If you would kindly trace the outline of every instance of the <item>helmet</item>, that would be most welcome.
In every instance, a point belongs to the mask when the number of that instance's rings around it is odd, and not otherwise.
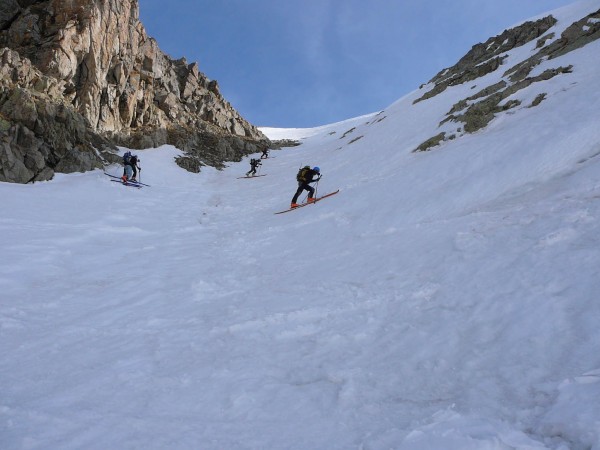
[[[319,173],[320,173],[320,168],[317,166],[316,165],[313,169],[314,172]]]

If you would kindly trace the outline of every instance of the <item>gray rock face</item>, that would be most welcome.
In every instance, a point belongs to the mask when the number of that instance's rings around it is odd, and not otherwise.
[[[17,15],[20,9],[20,8],[16,0],[4,0],[0,5],[0,29],[4,29],[7,28]]]
[[[438,73],[430,82],[435,84],[434,88],[415,101],[415,103],[433,97],[442,92],[448,87],[464,83],[481,77],[498,69],[506,57],[501,54],[521,46],[541,36],[557,22],[551,15],[534,22],[527,22],[513,29],[507,30],[483,43],[479,43],[473,46],[471,50],[453,66]]]
[[[435,86],[414,102],[416,103],[428,99],[442,92],[448,87],[476,79],[500,68],[504,59],[502,53],[537,39],[535,51],[531,56],[517,64],[504,70],[502,80],[456,103],[446,115],[440,126],[449,122],[458,122],[460,126],[451,136],[459,135],[463,132],[472,133],[484,128],[497,114],[521,106],[520,100],[503,101],[534,83],[542,82],[557,76],[571,73],[575,69],[570,65],[565,67],[561,66],[546,70],[537,76],[530,76],[532,70],[542,62],[566,54],[600,38],[600,9],[576,21],[564,30],[559,38],[555,39],[555,33],[547,33],[557,21],[549,16],[534,22],[528,22],[514,29],[508,30],[482,44],[478,44],[453,67],[443,70],[430,81]],[[427,150],[447,139],[443,132],[417,146],[416,151]],[[546,94],[542,94],[526,107],[536,107],[546,98]]]
[[[206,77],[195,63],[189,63],[184,59],[174,60],[160,50],[156,41],[148,36],[139,19],[138,0],[4,0],[0,7],[0,48],[5,47],[15,50],[20,61],[36,70],[36,75],[46,86],[39,86],[34,97],[39,101],[46,93],[45,104],[55,103],[64,107],[67,122],[78,118],[77,122],[64,126],[77,129],[81,138],[82,128],[95,137],[89,144],[102,137],[105,150],[116,144],[137,148],[151,147],[169,143],[191,152],[190,157],[219,163],[228,159],[238,159],[250,152],[269,145],[268,139],[255,127],[242,118],[220,94],[217,82]],[[18,124],[32,132],[47,148],[54,150],[56,145],[69,146],[62,142],[63,136],[57,135],[51,140],[44,128],[35,128],[37,119],[14,102],[8,106],[5,101],[6,108],[14,108],[5,120],[14,127],[18,116],[24,116]],[[60,153],[59,160],[51,170],[87,170],[103,161],[98,155],[95,159],[77,158]],[[3,60],[0,68],[5,86],[12,79],[12,88],[29,92],[33,87],[9,75],[14,66]],[[2,171],[12,173],[7,180],[25,183],[33,178],[23,177],[23,171],[9,170],[0,158]],[[13,148],[16,143],[2,132],[3,146]],[[22,157],[21,152],[13,152],[13,162]],[[208,141],[212,145],[218,141],[217,147],[206,147]],[[70,163],[59,163],[66,158]],[[202,158],[205,151],[210,157]]]
[[[103,161],[112,159],[110,151],[115,148],[111,143],[93,131],[84,117],[63,101],[62,94],[64,83],[44,75],[32,66],[28,59],[23,59],[15,52],[8,49],[0,49],[0,181],[23,183],[52,179],[55,171],[67,173],[92,169],[102,167]]]

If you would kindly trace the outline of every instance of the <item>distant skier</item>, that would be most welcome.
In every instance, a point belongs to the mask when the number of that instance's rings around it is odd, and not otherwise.
[[[130,179],[133,175],[133,169],[131,166],[131,159],[132,155],[130,151],[126,151],[123,155],[122,160],[124,167],[123,176],[121,177],[123,181],[124,182],[125,182]]]
[[[309,185],[311,183],[319,181],[321,177],[320,172],[320,168],[315,166],[315,167],[311,169],[310,166],[305,166],[299,170],[296,177],[298,182],[298,188],[291,202],[290,208],[294,208],[298,207],[297,200],[298,198],[304,190],[308,190],[308,197],[307,202],[310,203],[314,202],[314,197],[315,188]],[[314,179],[316,175],[318,177],[315,179]]]
[[[137,174],[138,170],[141,171],[141,167],[139,167],[139,159],[137,155],[132,155],[130,151],[126,151],[123,156],[124,172],[122,178],[124,182],[131,180],[132,181],[136,181]]]
[[[254,176],[256,173],[258,166],[262,165],[260,159],[256,159],[252,158],[250,161],[251,168],[246,174],[246,176]]]
[[[131,179],[133,181],[137,181],[137,177],[138,171],[141,172],[141,168],[139,165],[140,160],[139,160],[138,156],[134,154],[131,158],[131,166],[133,171],[133,175]]]
[[[262,151],[261,159],[265,159],[269,157],[269,150],[270,149],[266,148]]]

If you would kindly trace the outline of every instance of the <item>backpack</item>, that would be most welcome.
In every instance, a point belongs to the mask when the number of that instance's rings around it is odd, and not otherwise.
[[[130,164],[131,156],[132,156],[130,151],[126,151],[123,156],[123,161],[125,165]]]
[[[304,182],[308,181],[307,178],[308,173],[311,169],[310,170],[310,166],[305,166],[299,170],[297,174],[296,178],[298,182]]]

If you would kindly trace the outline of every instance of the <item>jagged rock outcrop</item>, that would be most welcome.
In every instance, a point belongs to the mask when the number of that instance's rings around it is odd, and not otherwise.
[[[428,83],[434,83],[435,87],[415,101],[415,103],[435,96],[442,92],[450,86],[461,84],[481,77],[498,69],[506,57],[504,53],[538,38],[542,35],[556,23],[556,19],[550,15],[535,22],[527,22],[511,30],[506,30],[499,35],[489,39],[484,43],[478,43],[463,57],[455,65],[440,72]]]
[[[279,149],[287,147],[295,147],[301,145],[301,142],[297,140],[291,139],[282,139],[280,140],[275,140],[271,141],[271,147],[269,148],[275,149]]]
[[[65,82],[44,75],[32,66],[29,60],[20,58],[19,53],[6,49],[0,49],[0,181],[25,183],[52,179],[55,171],[68,173],[102,167],[104,161],[111,161],[114,156],[110,151],[115,148],[109,141],[93,131],[85,118],[64,101],[62,94]]]
[[[139,19],[138,0],[4,0],[0,8],[0,48],[7,47],[17,52],[21,61],[28,61],[55,89],[43,102],[60,104],[74,117],[82,117],[89,134],[104,137],[103,147],[95,149],[105,152],[114,144],[137,148],[145,148],[169,143],[189,152],[188,158],[216,166],[224,160],[234,160],[269,145],[268,139],[255,127],[246,121],[220,94],[218,84],[201,73],[196,63],[189,63],[184,59],[174,60],[160,50],[156,41],[148,36]],[[20,123],[51,149],[56,144],[47,140],[47,130],[32,123]],[[25,182],[39,177],[41,170],[32,178],[13,175],[9,181]],[[18,79],[11,89],[31,90],[31,86],[21,85]],[[46,169],[62,170],[61,166],[48,163]],[[14,151],[11,158],[19,160],[21,153]],[[36,98],[43,98],[43,89],[36,91]],[[7,123],[16,124],[11,117],[3,117]],[[88,170],[88,163],[80,165],[79,170]],[[1,69],[3,73],[12,70],[8,65]],[[4,142],[10,141],[1,130]]]
[[[576,21],[565,29],[557,39],[551,30],[557,22],[551,15],[534,22],[527,22],[520,26],[504,32],[482,44],[478,44],[453,67],[443,70],[429,82],[435,85],[413,103],[431,98],[452,86],[475,80],[499,69],[506,58],[505,52],[533,41],[537,40],[533,54],[515,65],[504,70],[501,80],[456,103],[446,115],[440,126],[455,121],[460,125],[455,130],[442,132],[419,145],[414,151],[425,151],[448,139],[453,139],[462,133],[472,133],[485,127],[497,114],[521,106],[521,101],[511,97],[532,84],[548,80],[556,76],[572,73],[573,65],[561,66],[545,70],[536,76],[531,75],[532,70],[543,61],[548,61],[570,52],[600,38],[600,9]],[[546,94],[540,94],[527,107],[536,107],[546,98]]]

